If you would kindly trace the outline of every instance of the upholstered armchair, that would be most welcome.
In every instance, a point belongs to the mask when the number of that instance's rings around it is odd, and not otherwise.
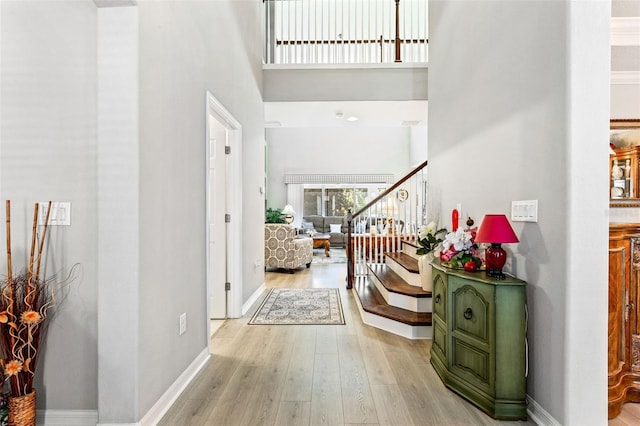
[[[287,224],[265,224],[265,268],[286,268],[291,274],[297,268],[305,264],[307,268],[311,265],[313,250],[313,240],[310,238],[297,238],[295,228]]]

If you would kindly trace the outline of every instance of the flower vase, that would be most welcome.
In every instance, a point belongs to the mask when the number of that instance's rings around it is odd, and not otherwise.
[[[34,389],[31,393],[15,397],[10,396],[8,403],[8,426],[36,426],[36,393]]]
[[[432,291],[433,287],[432,276],[432,268],[430,264],[434,259],[436,257],[436,253],[433,251],[420,256],[418,260],[418,266],[421,282],[421,286],[424,291]]]

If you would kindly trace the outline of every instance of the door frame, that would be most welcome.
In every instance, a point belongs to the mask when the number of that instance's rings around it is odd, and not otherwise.
[[[224,106],[215,98],[211,92],[207,90],[206,95],[205,138],[205,159],[202,164],[205,168],[205,235],[206,270],[205,275],[206,311],[207,327],[207,340],[210,346],[210,331],[209,280],[210,276],[209,239],[209,214],[210,192],[209,159],[210,152],[209,143],[210,134],[209,121],[210,114],[214,116],[228,129],[228,145],[231,149],[231,153],[227,157],[226,202],[227,212],[231,217],[230,223],[226,224],[226,236],[227,256],[226,263],[228,280],[231,284],[230,289],[227,293],[227,318],[238,318],[242,316],[242,271],[240,262],[242,250],[242,162],[241,142],[242,138],[242,126]]]

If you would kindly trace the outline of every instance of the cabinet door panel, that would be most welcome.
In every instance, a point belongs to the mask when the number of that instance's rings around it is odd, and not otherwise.
[[[627,254],[625,247],[609,248],[609,279],[608,322],[608,368],[610,385],[614,384],[617,378],[615,377],[624,365],[626,361],[625,350],[625,338],[626,296],[627,292],[625,288],[625,261]]]
[[[478,285],[465,285],[458,288],[452,289],[452,303],[454,311],[453,319],[452,330],[478,339],[487,344],[489,343],[490,329],[491,308],[493,300],[493,293],[489,287],[485,292],[490,294],[482,295],[478,289]]]
[[[438,319],[434,318],[433,323],[433,332],[432,349],[442,360],[446,365],[446,357],[447,353],[446,348],[446,325],[441,322]]]
[[[452,364],[451,371],[458,376],[472,382],[486,392],[491,392],[492,381],[491,377],[490,354],[474,346],[467,343],[463,340],[452,337]]]
[[[432,269],[433,289],[432,296],[433,314],[438,316],[443,322],[446,317],[446,305],[447,283],[447,278],[445,274],[441,271],[435,268]]]

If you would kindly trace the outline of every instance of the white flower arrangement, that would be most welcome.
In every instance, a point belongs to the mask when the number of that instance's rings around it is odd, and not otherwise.
[[[474,242],[473,241],[474,237],[471,232],[464,230],[461,226],[454,232],[449,232],[445,237],[444,241],[442,242],[443,250],[447,250],[452,247],[456,252],[464,251],[469,249],[473,246]]]
[[[423,255],[433,251],[437,249],[440,244],[443,240],[438,235],[447,232],[446,228],[437,229],[437,224],[433,221],[428,224],[420,226],[418,233],[418,243],[422,246],[415,251],[419,255]]]

